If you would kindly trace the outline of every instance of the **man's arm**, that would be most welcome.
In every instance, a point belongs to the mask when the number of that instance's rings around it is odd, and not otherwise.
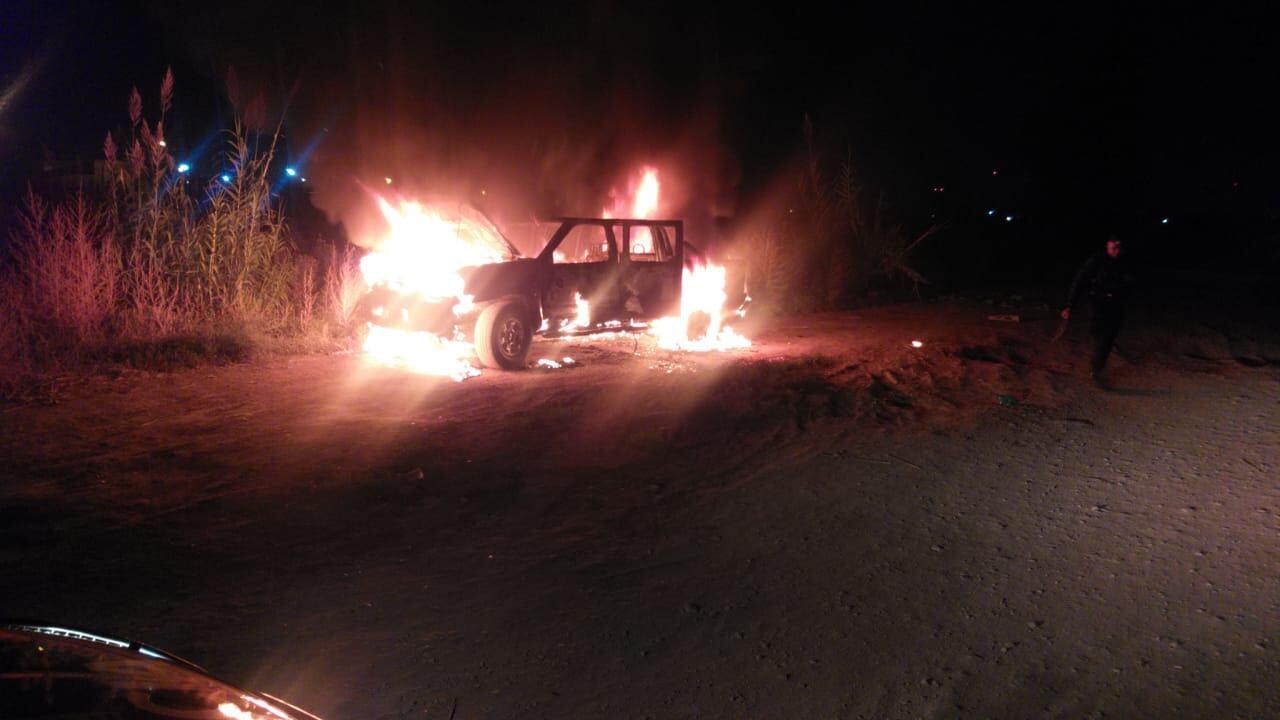
[[[1095,255],[1090,257],[1081,267],[1073,279],[1068,295],[1067,311],[1074,307],[1079,301],[1086,288],[1092,283],[1097,270],[1099,258]]]

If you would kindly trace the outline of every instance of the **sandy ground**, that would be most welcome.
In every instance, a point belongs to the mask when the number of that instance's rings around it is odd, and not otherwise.
[[[0,616],[40,619],[140,639],[191,659],[232,681],[281,696],[326,718],[603,718],[1280,717],[1280,349],[1272,334],[1227,315],[1137,308],[1112,368],[1116,391],[1100,392],[1083,383],[1079,332],[1051,344],[1055,320],[1048,307],[1016,298],[1003,304],[961,300],[772,321],[757,328],[751,351],[711,356],[672,355],[634,337],[536,344],[536,357],[575,357],[575,368],[489,374],[460,384],[367,367],[357,356],[295,357],[235,366],[53,382],[35,401],[0,405]]]

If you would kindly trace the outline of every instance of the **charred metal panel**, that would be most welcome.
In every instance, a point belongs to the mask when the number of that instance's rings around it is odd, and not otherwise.
[[[533,259],[520,259],[515,261],[464,268],[462,272],[465,282],[466,293],[472,296],[475,302],[481,303],[512,295],[537,297],[539,289],[547,283],[547,272],[545,264]]]
[[[622,221],[623,251],[620,262],[622,288],[625,295],[622,312],[629,318],[650,319],[679,314],[683,266],[683,227],[679,220],[653,223],[641,221]]]
[[[593,319],[598,318],[602,322],[615,317],[619,303],[618,283],[619,267],[616,263],[603,262],[599,263],[575,263],[555,264],[548,266],[551,278],[543,290],[542,301],[544,315],[548,317],[574,317],[577,313],[576,299],[580,297],[588,301]]]

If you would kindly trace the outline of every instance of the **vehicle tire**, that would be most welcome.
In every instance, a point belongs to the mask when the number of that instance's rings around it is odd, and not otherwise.
[[[532,341],[532,326],[522,305],[514,301],[504,301],[492,304],[484,309],[477,320],[474,334],[477,353],[480,362],[486,367],[510,370],[524,368]]]

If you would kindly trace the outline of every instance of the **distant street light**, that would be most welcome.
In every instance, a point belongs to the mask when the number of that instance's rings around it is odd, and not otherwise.
[[[191,167],[188,163],[184,162],[177,165],[177,171],[180,173],[186,173],[190,171]]]
[[[1015,216],[1011,215],[1006,215],[1005,218],[1006,222],[1012,222]]]
[[[293,167],[286,167],[285,172],[289,177],[296,177],[298,173]]]

